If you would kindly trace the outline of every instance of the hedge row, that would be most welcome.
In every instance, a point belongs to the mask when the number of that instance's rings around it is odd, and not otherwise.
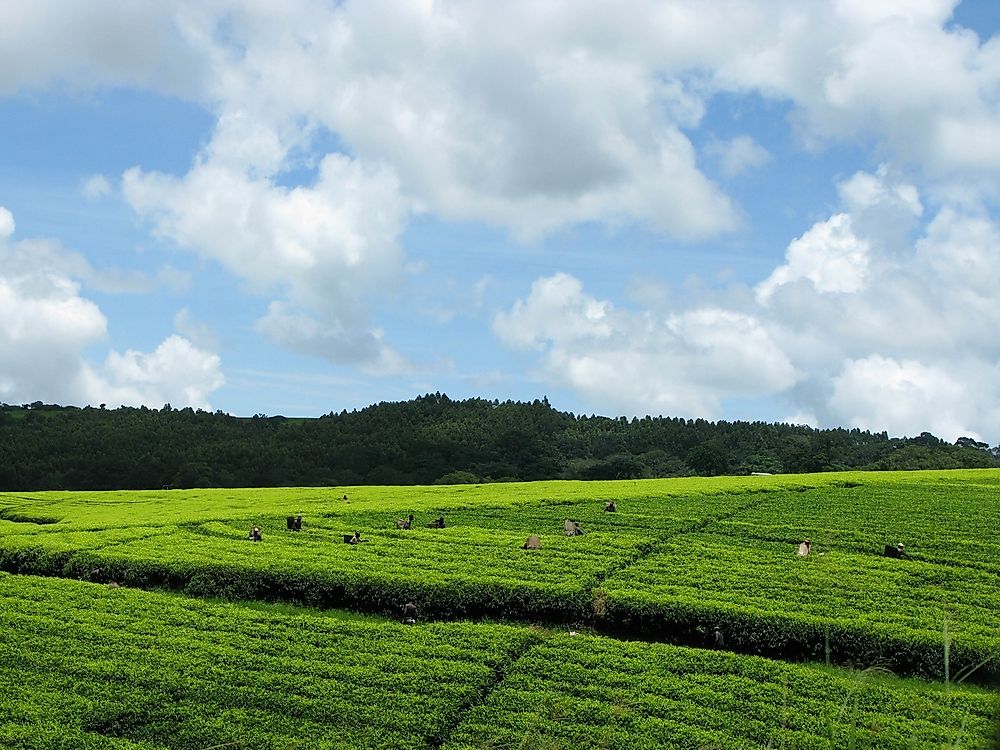
[[[469,750],[486,747],[543,747],[549,750],[634,750],[711,748],[733,750],[791,747],[807,750],[838,748],[904,750],[960,747],[964,750],[991,749],[991,723],[1000,707],[996,694],[971,690],[946,690],[899,680],[888,682],[867,674],[856,675],[751,657],[670,646],[563,636],[535,645],[518,661],[485,703],[471,711],[451,735],[443,750]]]
[[[866,664],[889,661],[898,672],[943,676],[945,622],[952,642],[950,677],[997,654],[1000,595],[984,549],[973,544],[975,529],[991,530],[998,517],[990,503],[1000,472],[940,472],[936,474],[796,478],[800,486],[790,486],[788,478],[768,477],[696,482],[554,483],[454,488],[368,488],[345,503],[324,489],[115,493],[90,496],[68,493],[0,497],[8,517],[63,519],[48,526],[0,519],[0,569],[148,587],[166,586],[198,596],[274,600],[395,614],[406,601],[415,601],[424,616],[449,618],[487,615],[535,621],[589,622],[619,633],[704,645],[714,625],[721,625],[729,648],[792,659],[815,658]],[[886,560],[877,555],[879,518],[886,528],[912,530],[914,560]],[[813,528],[814,553],[803,561],[793,551],[808,528]],[[287,532],[282,504],[287,512],[305,511],[304,532]],[[581,521],[587,535],[568,539],[561,531],[566,516]],[[342,535],[357,529],[371,542],[357,546],[343,545]],[[542,535],[541,551],[520,549],[528,532]],[[415,513],[418,528],[397,531],[394,520]],[[423,525],[440,512],[448,518],[446,529],[428,529]],[[250,524],[264,529],[262,545],[245,540]],[[999,670],[995,661],[980,668],[973,679],[989,679]],[[958,561],[920,559],[944,549],[956,553]],[[617,498],[618,513],[604,513],[604,499]],[[715,534],[686,533],[705,526]]]
[[[674,538],[653,555],[605,580],[598,594],[602,627],[660,640],[710,646],[714,627],[720,628],[728,649],[780,658],[822,660],[863,665],[881,664],[899,673],[942,679],[945,675],[945,638],[949,641],[949,678],[979,666],[970,678],[978,682],[995,680],[1000,674],[1000,590],[993,575],[969,569],[939,567],[920,562],[836,552],[799,558],[787,544],[741,543],[720,536],[690,535]]]
[[[230,605],[212,605],[157,594],[69,581],[0,575],[0,746],[7,748],[106,748],[194,750],[230,743],[257,748],[428,748],[443,737],[469,704],[475,703],[496,680],[497,673],[536,636],[528,629],[454,624],[406,626],[388,622],[345,621],[317,616],[288,617]]]

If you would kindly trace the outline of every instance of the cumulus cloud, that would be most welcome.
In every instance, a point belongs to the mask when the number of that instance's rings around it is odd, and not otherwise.
[[[132,169],[123,175],[123,192],[132,206],[152,221],[157,232],[205,258],[216,260],[234,274],[247,280],[258,293],[278,293],[284,297],[257,326],[274,340],[295,349],[341,362],[362,363],[375,369],[391,359],[385,344],[373,345],[375,334],[367,324],[366,296],[396,285],[403,257],[397,241],[408,207],[390,170],[367,166],[337,153],[323,158],[315,184],[287,189],[270,178],[276,142],[262,135],[257,143],[246,146],[255,161],[240,166],[245,156],[233,157],[230,144],[213,142],[203,158],[184,178]],[[308,324],[310,336],[296,330],[292,320]]]
[[[155,5],[104,1],[66,6],[15,0],[0,7],[0,92],[65,82],[72,86],[130,85],[178,94],[202,103],[218,118],[211,140],[183,176],[131,169],[123,176],[124,197],[161,235],[222,266],[274,301],[256,329],[287,347],[389,373],[405,366],[372,320],[407,262],[398,243],[408,220],[423,211],[448,220],[485,222],[527,241],[579,224],[641,224],[670,237],[705,240],[738,227],[739,207],[701,171],[690,137],[715,95],[764,97],[788,108],[800,143],[813,149],[837,140],[873,145],[892,166],[843,180],[837,209],[790,241],[783,262],[754,288],[727,300],[622,309],[586,293],[580,281],[568,275],[547,276],[494,321],[494,331],[509,346],[538,352],[546,374],[607,402],[716,413],[723,399],[764,394],[788,399],[791,413],[811,414],[824,424],[858,418],[844,390],[864,378],[906,373],[920,388],[896,390],[908,404],[937,388],[952,415],[946,425],[997,434],[996,418],[949,394],[956,360],[987,369],[998,360],[997,227],[989,210],[1000,196],[1000,39],[983,40],[950,22],[955,0],[807,3],[796,0],[629,0],[619,4],[567,2],[453,3],[288,1],[279,19],[267,4],[176,0]],[[745,135],[717,146],[723,175],[766,166],[767,152]],[[30,277],[52,304],[83,299],[74,285],[86,272]],[[923,429],[916,406],[891,417],[902,429]],[[0,212],[0,238],[13,234],[13,218]],[[340,152],[319,154],[317,144],[333,140]],[[315,178],[289,179],[315,167]]]
[[[635,414],[651,412],[698,416],[716,416],[725,399],[766,395],[785,402],[794,420],[821,426],[846,425],[912,435],[928,430],[950,441],[964,434],[994,441],[1000,430],[1000,340],[994,330],[1000,311],[1000,227],[987,215],[951,206],[941,207],[913,231],[925,212],[918,190],[890,168],[847,177],[839,186],[844,210],[820,221],[788,245],[785,260],[748,295],[735,286],[721,304],[703,297],[688,304],[637,297],[638,310],[621,310],[586,293],[580,281],[563,273],[536,280],[527,296],[496,316],[493,330],[508,347],[538,351],[540,373],[547,381],[579,391],[597,404]]]
[[[217,143],[229,142],[230,157],[245,164],[269,149],[278,161],[289,144],[305,144],[314,130],[326,128],[363,161],[392,164],[406,192],[443,217],[487,221],[528,237],[580,221],[639,221],[679,237],[705,237],[734,227],[737,215],[727,196],[699,171],[686,131],[698,127],[709,99],[719,91],[760,94],[793,105],[801,138],[809,143],[864,134],[881,141],[897,160],[909,160],[946,174],[969,171],[994,174],[1000,165],[997,118],[1000,107],[1000,48],[949,22],[956,1],[803,3],[793,0],[631,1],[610,6],[595,2],[511,3],[415,3],[386,0],[329,4],[315,0],[289,0],[278,20],[267,4],[173,0],[149,9],[144,3],[103,0],[65,7],[11,0],[0,13],[0,91],[67,81],[76,85],[133,85],[177,93],[208,105],[218,116]],[[726,144],[725,168],[734,172],[762,163],[766,152],[743,135]]]
[[[878,431],[887,430],[893,434],[916,434],[916,425],[922,425],[922,430],[953,439],[959,435],[982,439],[976,426],[996,423],[996,409],[984,408],[984,404],[995,404],[1000,391],[995,384],[1000,373],[999,367],[984,368],[980,365],[956,368],[939,365],[927,365],[917,361],[896,359],[875,354],[862,359],[846,361],[842,371],[834,377],[830,408],[843,417],[847,425]]]
[[[134,0],[91,0],[85,3],[36,3],[29,0],[11,0],[0,4],[0,93],[8,93],[32,87],[60,84],[89,88],[98,85],[131,85],[146,86],[169,93],[187,95],[201,86],[201,74],[206,68],[205,50],[197,43],[197,27],[209,23],[198,6],[187,2],[164,2],[153,5]]]
[[[661,413],[701,417],[717,415],[724,398],[749,397],[787,389],[795,383],[798,375],[786,355],[780,351],[759,321],[746,314],[714,307],[699,307],[662,318],[647,311],[616,310],[610,302],[586,295],[579,280],[564,273],[536,280],[527,298],[516,302],[512,309],[495,316],[494,331],[505,343],[516,348],[533,347],[541,352],[542,373],[547,379],[581,392],[600,407],[634,413]]]
[[[88,351],[108,338],[108,319],[94,302],[82,296],[81,284],[75,278],[81,271],[81,259],[49,242],[29,240],[14,243],[0,236],[0,319],[5,323],[0,329],[0,400],[11,403],[42,401],[69,404],[104,403],[161,404],[168,400],[178,405],[208,406],[208,396],[223,384],[219,356],[198,348],[180,336],[170,336],[150,354],[129,350],[122,355],[112,349],[101,367],[92,366],[87,357]],[[11,213],[0,207],[0,217]]]
[[[597,300],[584,294],[582,282],[568,274],[560,273],[534,282],[528,299],[517,301],[509,313],[499,313],[494,320],[494,330],[506,343],[517,348],[543,348],[547,341],[561,340],[568,342],[581,339],[599,340],[608,339],[613,333],[612,310],[611,302]]]
[[[810,281],[817,292],[856,292],[863,288],[868,267],[869,243],[855,235],[852,229],[850,215],[838,214],[826,221],[815,225],[807,232],[789,245],[786,256],[788,262],[774,271],[755,291],[759,301],[766,302],[778,287],[803,279]]]
[[[272,302],[267,314],[257,321],[256,329],[276,342],[303,353],[323,356],[333,361],[354,364],[371,373],[385,375],[406,372],[410,367],[405,358],[383,342],[383,332],[379,329],[360,331],[353,327],[333,325],[329,320],[319,320],[301,311],[280,302]]]
[[[84,365],[79,376],[81,392],[89,394],[89,401],[131,405],[170,403],[174,406],[189,406],[206,409],[210,408],[208,396],[224,384],[220,358],[215,354],[198,348],[182,336],[170,335],[150,353],[128,350],[123,353],[110,351],[100,371]]]

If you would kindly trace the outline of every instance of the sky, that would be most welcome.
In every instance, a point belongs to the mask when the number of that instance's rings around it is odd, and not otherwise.
[[[771,421],[1000,442],[1000,9],[995,0],[667,0],[504,2],[246,0],[5,0],[0,6],[0,402],[192,407],[241,415],[315,416],[439,391],[453,398],[539,399],[573,413]]]

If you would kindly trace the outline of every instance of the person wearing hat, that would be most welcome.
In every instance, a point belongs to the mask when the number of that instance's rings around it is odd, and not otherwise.
[[[906,557],[904,542],[898,542],[895,547],[887,544],[884,549],[884,556],[897,559],[902,559]]]

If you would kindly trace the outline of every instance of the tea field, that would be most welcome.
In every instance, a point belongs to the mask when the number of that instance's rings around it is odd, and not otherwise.
[[[613,482],[551,482],[474,486],[21,494],[0,496],[0,569],[16,572],[62,576],[148,588],[167,587],[200,596],[273,600],[380,613],[395,613],[405,601],[415,601],[425,617],[498,617],[514,620],[585,623],[604,630],[699,645],[712,626],[723,626],[734,649],[784,658],[828,657],[836,663],[886,661],[899,672],[944,677],[944,640],[950,641],[952,673],[984,663],[976,674],[992,676],[1000,643],[1000,588],[996,585],[1000,532],[1000,471],[886,473]],[[881,557],[884,544],[907,541],[909,559],[893,560]],[[587,533],[575,538],[562,534],[564,519],[575,519]],[[813,538],[813,554],[803,560],[793,553],[804,536]],[[529,532],[541,536],[542,550],[520,549]],[[303,532],[288,532],[286,516],[303,514]],[[265,541],[256,545],[245,538],[251,524],[261,527]],[[413,530],[397,530],[395,521],[412,513],[417,518]],[[359,530],[368,543],[346,546],[343,536]],[[425,528],[439,514],[446,518],[445,529]],[[614,499],[619,512],[604,513],[604,502]]]
[[[75,581],[0,574],[0,747],[15,749],[206,750],[210,748],[422,749],[521,748],[891,748],[989,748],[998,695],[982,689],[938,685],[775,662],[756,657],[485,623],[428,623],[411,626],[373,619],[345,619],[308,612],[295,614]]]
[[[524,747],[809,747],[986,747],[996,694],[964,686],[996,687],[1000,665],[1000,470],[965,470],[596,482],[547,482],[485,485],[0,494],[0,569],[17,575],[1,576],[3,661],[0,747]],[[397,615],[407,600],[417,604],[422,625],[407,627],[378,618]],[[936,681],[872,681],[863,668]],[[345,608],[376,617],[321,616],[308,608]],[[721,628],[727,653],[686,648],[712,646],[712,628]],[[905,541],[907,559],[884,558],[883,546]],[[285,609],[264,612],[249,600],[281,602]],[[562,533],[566,518],[581,524],[582,537]],[[286,517],[302,514],[303,531],[287,530]],[[808,535],[813,553],[799,558],[795,548]],[[521,549],[528,534],[540,536],[541,549]],[[250,526],[262,529],[262,543],[247,539]],[[344,544],[356,530],[365,543]],[[396,528],[411,513],[413,529]],[[446,528],[427,528],[440,515]]]

